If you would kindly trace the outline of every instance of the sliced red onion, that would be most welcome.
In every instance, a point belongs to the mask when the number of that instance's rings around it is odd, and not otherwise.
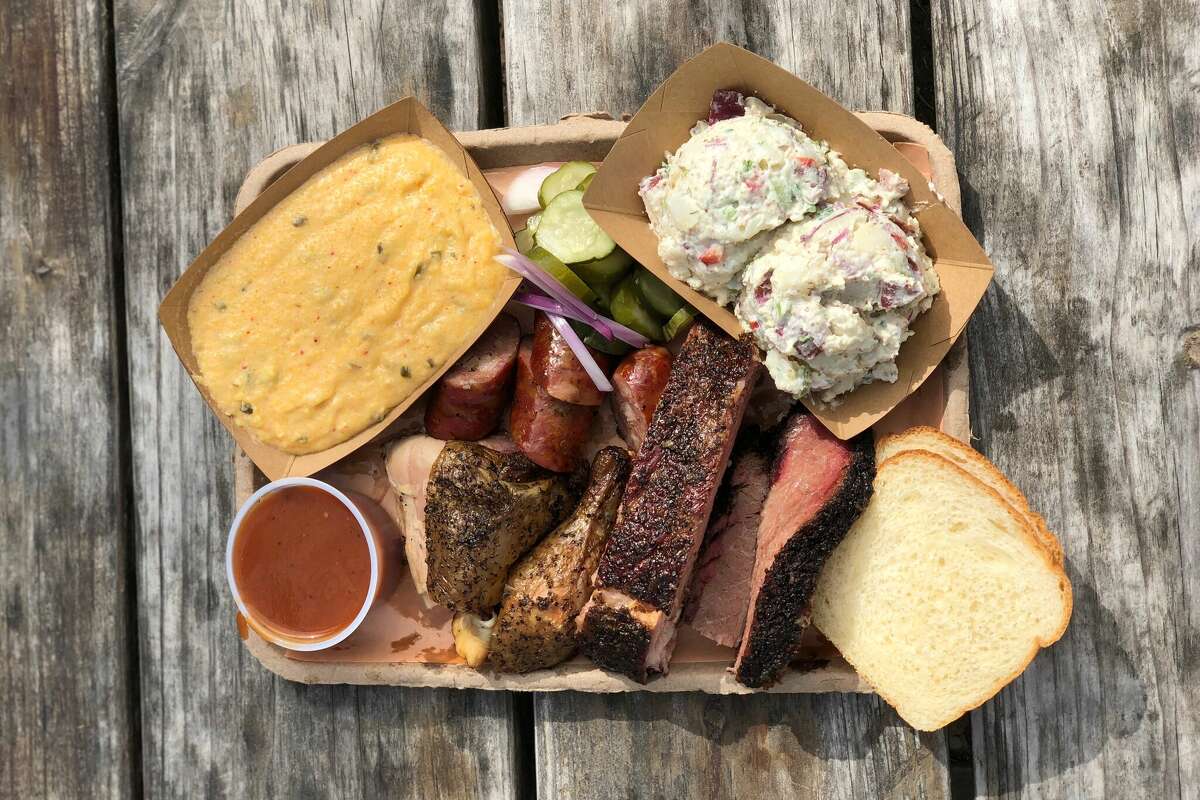
[[[582,322],[586,322],[581,316],[567,309],[563,305],[552,299],[543,295],[525,291],[519,291],[511,298],[516,302],[535,309],[552,313]]]
[[[599,391],[604,392],[611,392],[613,387],[596,361],[586,346],[564,317],[553,313],[547,313],[547,318],[564,339]]]
[[[578,314],[549,297],[531,292],[520,291],[513,295],[513,300],[526,306],[572,319],[596,329],[595,320],[599,319],[611,329],[611,335],[600,334],[609,341],[615,338],[633,347],[640,348],[647,346],[650,342],[645,337],[621,324],[594,312],[587,315]]]
[[[632,347],[640,349],[650,345],[651,341],[641,334],[609,318],[597,315],[611,330],[614,338]]]
[[[615,338],[635,348],[642,348],[649,345],[649,340],[640,334],[596,312],[529,258],[506,247],[505,253],[496,257],[497,261],[529,281],[563,308],[551,312],[575,319],[594,328],[600,335],[609,340]],[[552,310],[539,306],[533,306],[546,310]]]
[[[529,258],[509,248],[505,248],[505,252],[496,257],[497,261],[520,275],[566,308],[578,314],[598,316],[581,300]],[[606,338],[612,339],[612,333],[605,325],[605,330],[597,329]]]
[[[544,295],[529,291],[519,291],[511,298],[516,302],[529,307],[549,313],[554,314],[586,324],[591,325],[592,315],[584,315],[567,308],[557,301]],[[613,336],[604,336],[607,340],[612,340]]]

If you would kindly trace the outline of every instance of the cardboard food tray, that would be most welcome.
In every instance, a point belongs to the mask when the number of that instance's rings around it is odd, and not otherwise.
[[[806,133],[841,154],[847,164],[879,177],[886,170],[903,178],[910,188],[905,200],[921,229],[921,238],[942,285],[929,308],[910,323],[911,337],[904,342],[896,359],[897,380],[864,383],[829,404],[810,395],[801,401],[834,435],[846,440],[873,426],[930,377],[963,330],[991,280],[993,269],[985,253],[956,213],[919,170],[864,121],[798,77],[761,56],[727,42],[713,45],[680,66],[646,99],[612,149],[582,199],[586,209],[615,242],[716,324],[734,336],[742,334],[742,325],[733,313],[670,274],[658,251],[659,243],[639,193],[639,182],[659,169],[665,153],[676,152],[689,138],[695,123],[706,118],[716,90],[735,89],[757,97],[800,124]]]
[[[348,128],[330,140],[303,149],[289,166],[304,159],[297,169],[272,172],[280,180],[261,182],[254,195],[240,194],[234,219],[206,246],[170,289],[159,307],[159,319],[180,360],[214,414],[263,472],[273,479],[310,475],[343,458],[377,437],[385,434],[437,379],[457,361],[492,322],[521,282],[513,273],[506,277],[490,308],[478,318],[449,358],[380,420],[340,442],[318,451],[298,454],[261,442],[251,428],[236,424],[231,416],[222,412],[199,376],[200,367],[192,345],[188,311],[193,294],[231,246],[283,199],[324,168],[362,146],[394,134],[411,134],[422,137],[458,165],[479,195],[484,210],[507,247],[515,246],[503,209],[480,169],[459,141],[415,97],[409,96],[389,105]]]
[[[240,629],[247,648],[268,670],[288,680],[306,683],[472,688],[529,691],[572,690],[594,692],[643,691],[697,691],[726,694],[751,692],[734,681],[721,662],[673,663],[669,674],[641,685],[577,659],[530,675],[497,675],[454,663],[321,661],[299,661],[244,627]],[[602,160],[626,126],[599,113],[571,116],[558,124],[455,134],[483,170],[497,173],[533,163],[572,160]],[[960,338],[940,367],[919,390],[873,428],[879,434],[919,424],[932,424],[964,441],[969,438],[966,338]],[[960,211],[960,193],[953,157],[947,148],[927,126],[907,116],[882,112],[861,112],[856,115],[894,144],[927,175],[950,209]],[[827,643],[805,652],[802,657],[820,666],[806,671],[791,668],[770,691],[778,693],[844,692],[871,691]],[[237,196],[235,212],[244,208],[293,165],[321,145],[314,143],[288,146],[272,154],[249,172]],[[234,458],[236,504],[240,506],[266,479],[243,450],[237,447]]]

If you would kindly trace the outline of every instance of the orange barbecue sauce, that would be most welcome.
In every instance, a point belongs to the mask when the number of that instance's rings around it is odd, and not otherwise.
[[[248,511],[237,534],[233,555],[233,572],[242,600],[252,618],[281,636],[300,639],[323,638],[347,627],[360,611],[369,590],[371,568],[369,548],[355,517],[337,498],[315,487],[291,486],[267,494]]]

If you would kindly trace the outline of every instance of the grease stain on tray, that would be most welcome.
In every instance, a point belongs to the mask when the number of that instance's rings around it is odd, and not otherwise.
[[[456,650],[452,647],[448,648],[426,647],[418,652],[416,660],[427,663],[448,664],[465,664],[464,659],[458,655]]]
[[[419,633],[414,632],[406,636],[392,641],[390,645],[392,653],[400,653],[407,650],[417,641],[421,638]]]

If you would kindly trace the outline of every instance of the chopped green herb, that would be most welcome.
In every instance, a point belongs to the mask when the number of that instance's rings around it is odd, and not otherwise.
[[[308,442],[308,437],[305,435],[301,435],[295,440],[297,444],[303,444]]]
[[[348,367],[352,369],[361,369],[361,365],[355,362],[348,362]]]
[[[400,369],[400,373],[402,377],[407,378],[411,377],[411,371],[407,365],[403,365]]]
[[[427,358],[426,361],[429,367],[431,368],[435,368],[435,363],[433,359],[431,358]]]
[[[218,311],[222,312],[226,310],[228,306],[223,302],[219,301],[213,304],[214,308]]]
[[[242,402],[240,406],[241,412],[247,414],[253,414],[254,410],[252,405],[247,402]]]
[[[299,227],[304,225],[307,221],[307,217],[304,215],[298,215],[293,218],[292,223],[293,227]]]

